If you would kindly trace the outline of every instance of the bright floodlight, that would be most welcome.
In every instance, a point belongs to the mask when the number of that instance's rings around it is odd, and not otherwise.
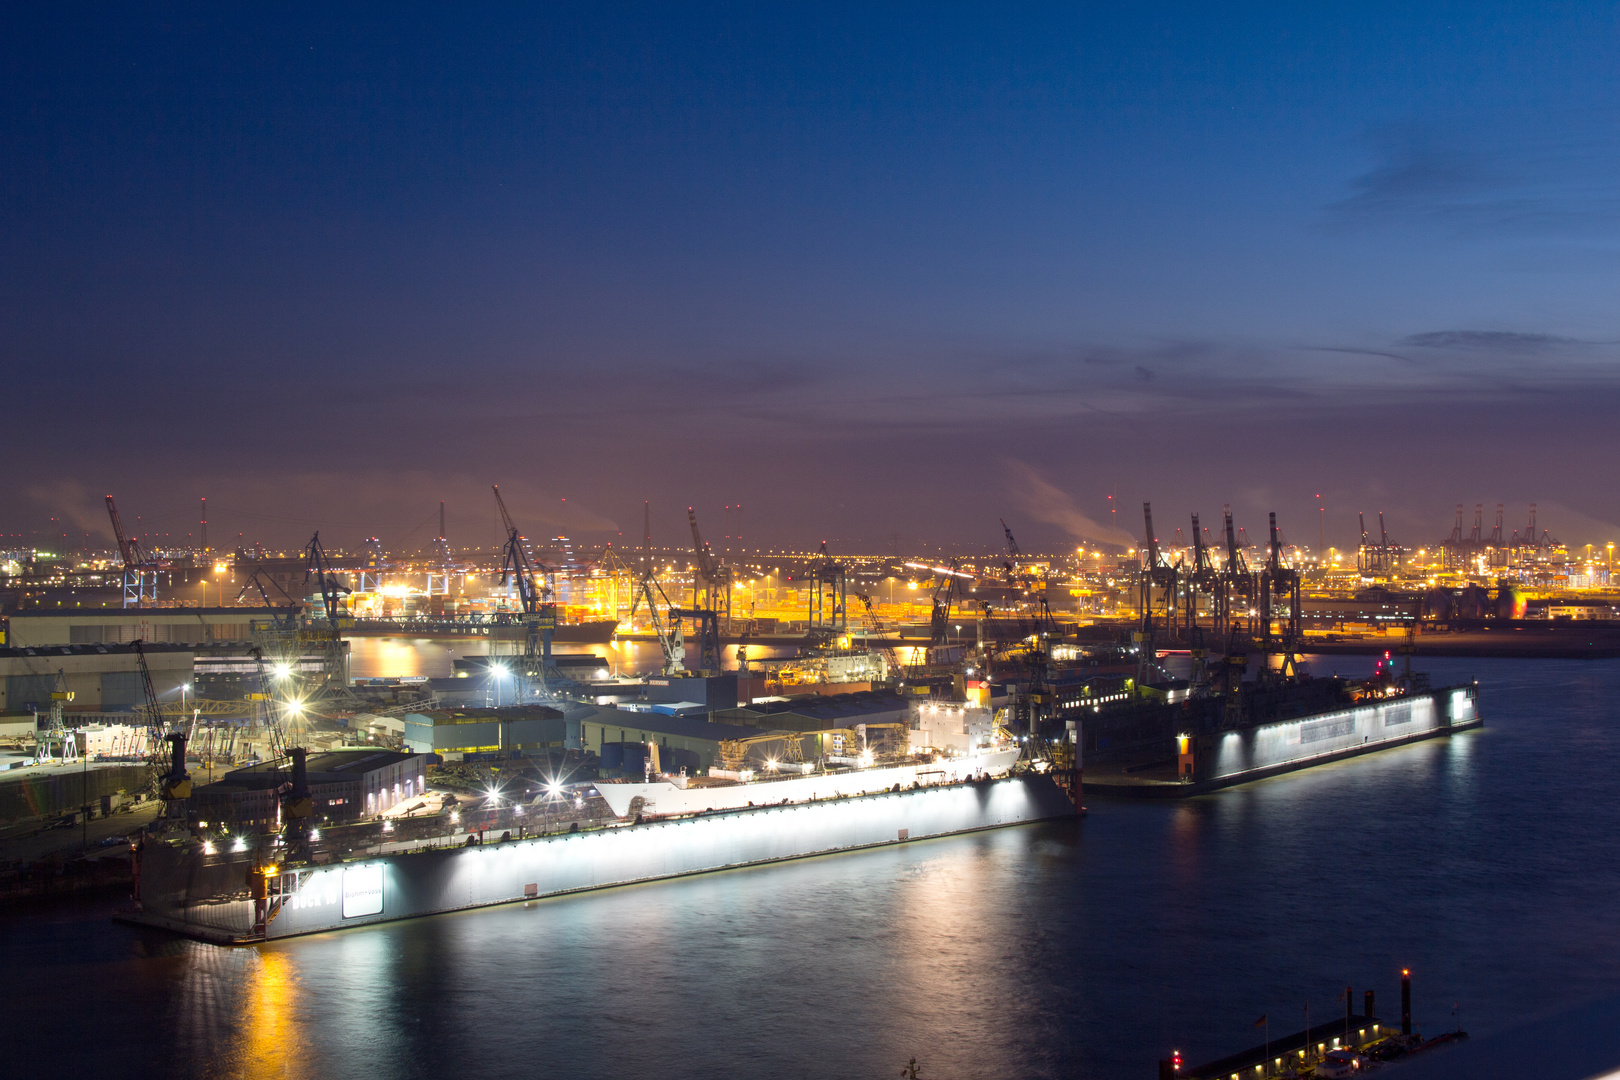
[[[553,781],[549,782],[545,785],[545,790],[548,795],[552,797],[556,797],[560,795],[562,790],[561,785]]]
[[[283,679],[289,676],[291,672],[291,665],[284,663],[278,663],[274,665],[273,672],[274,676],[279,679]]]
[[[498,676],[504,676],[508,674],[509,668],[505,665],[497,664],[492,666],[492,671]]]

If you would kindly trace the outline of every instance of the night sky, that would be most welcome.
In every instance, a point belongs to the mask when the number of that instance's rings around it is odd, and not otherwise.
[[[1231,503],[1253,536],[1275,508],[1290,541],[1316,545],[1321,493],[1330,544],[1354,544],[1356,511],[1388,511],[1393,539],[1418,547],[1450,532],[1455,503],[1507,503],[1509,531],[1539,502],[1541,524],[1568,542],[1620,540],[1620,493],[1612,482],[1620,385],[1620,16],[1613,5],[1473,4],[1270,8],[1066,5],[1048,9],[847,6],[396,8],[8,5],[0,15],[0,345],[6,392],[0,531],[46,543],[53,517],[105,544],[104,493],[148,531],[189,532],[207,494],[213,541],[351,545],[372,532],[399,549],[427,543],[444,498],[454,543],[492,543],[496,482],[527,532],[636,543],[647,498],[658,541],[681,541],[688,503],[720,535],[726,504],[742,504],[744,543],[857,551],[999,545],[1005,517],[1027,551],[1141,536],[1140,502],[1153,499],[1161,535]]]

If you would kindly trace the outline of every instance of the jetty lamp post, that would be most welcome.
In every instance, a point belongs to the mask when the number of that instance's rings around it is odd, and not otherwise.
[[[508,672],[508,668],[504,665],[498,664],[492,666],[491,673],[496,685],[496,697],[495,706],[499,709],[501,702],[500,698],[501,692],[501,684]]]

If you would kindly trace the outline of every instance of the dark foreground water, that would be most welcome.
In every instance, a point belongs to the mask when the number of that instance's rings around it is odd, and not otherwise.
[[[1298,1029],[1307,1000],[1315,1023],[1338,1013],[1342,987],[1376,988],[1384,1017],[1398,1016],[1398,968],[1414,968],[1417,1025],[1431,1032],[1451,1026],[1454,1002],[1475,1034],[1502,1029],[1535,1012],[1620,989],[1620,834],[1617,827],[1620,662],[1431,661],[1436,681],[1479,677],[1487,729],[1167,806],[1093,800],[1087,819],[416,921],[231,951],[113,925],[107,904],[7,917],[0,924],[0,1012],[7,1020],[6,1074],[82,1076],[505,1077],[889,1077],[916,1056],[926,1077],[1153,1077],[1155,1059],[1177,1046],[1194,1061],[1257,1043],[1254,1019],[1269,1012],[1273,1032]]]

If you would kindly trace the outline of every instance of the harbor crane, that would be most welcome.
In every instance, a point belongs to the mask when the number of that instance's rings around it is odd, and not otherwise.
[[[856,593],[864,607],[865,621],[869,634],[876,634],[881,642],[880,649],[892,678],[904,674],[904,668],[900,663],[896,649],[887,643],[889,632],[879,616],[874,602],[868,593]],[[870,639],[867,645],[870,649]]]
[[[831,556],[825,539],[820,544],[819,559],[812,569],[809,579],[813,582],[808,617],[808,633],[812,641],[822,645],[848,631],[846,568]]]
[[[1147,635],[1146,640],[1151,643],[1155,626],[1154,605],[1154,592],[1158,592],[1167,637],[1175,637],[1178,620],[1178,591],[1181,562],[1172,565],[1161,550],[1154,529],[1150,502],[1144,502],[1144,516],[1146,539],[1143,552],[1144,566],[1141,578],[1140,604],[1143,633]]]
[[[1255,585],[1234,527],[1234,518],[1229,505],[1223,509],[1224,522],[1225,556],[1222,572],[1228,617],[1228,633],[1236,635],[1239,622],[1234,613],[1241,598],[1241,610],[1248,615],[1244,625],[1252,634],[1254,617]]]
[[[719,615],[716,611],[706,608],[689,608],[669,607],[668,612],[671,623],[678,628],[681,620],[688,619],[696,622],[699,640],[699,673],[705,676],[719,675],[722,669]],[[684,653],[684,636],[677,630],[672,641]]]
[[[240,606],[251,588],[256,590],[272,623],[272,628],[281,630],[295,629],[296,615],[302,603],[292,596],[275,580],[266,576],[259,565],[254,565],[236,597],[236,603]],[[271,599],[270,587],[275,588],[286,601],[285,606],[279,606]]]
[[[185,772],[186,736],[182,731],[167,732],[161,705],[157,697],[141,638],[131,642],[136,656],[143,694],[144,725],[147,733],[148,789],[154,792],[165,802],[161,829],[184,828],[187,805],[191,792],[191,779]]]
[[[156,565],[144,551],[138,538],[125,533],[113,496],[109,494],[104,497],[115,538],[118,544],[123,565],[122,586],[123,599],[122,606],[126,608],[142,606],[145,600],[156,601]]]
[[[1289,567],[1283,560],[1283,545],[1277,528],[1275,511],[1269,515],[1270,535],[1268,560],[1261,574],[1261,607],[1263,650],[1268,653],[1273,649],[1273,610],[1287,604],[1282,619],[1280,642],[1284,656],[1282,673],[1285,677],[1295,674],[1295,657],[1301,633],[1301,576],[1297,569]]]
[[[342,631],[350,620],[341,610],[342,599],[351,593],[350,587],[341,581],[333,570],[317,531],[305,548],[305,586],[313,576],[322,598],[326,625],[311,635],[321,654],[322,668],[322,684],[305,696],[306,700],[319,698],[353,701],[353,696],[347,685],[347,666],[344,661]],[[294,643],[300,653],[303,645]]]
[[[1016,585],[1017,561],[1022,557],[1022,553],[1012,531],[1003,518],[998,520],[1003,528],[1008,552],[1008,559],[1004,564],[1008,586]]]
[[[1185,627],[1195,649],[1202,651],[1202,633],[1198,618],[1198,602],[1200,597],[1207,597],[1207,605],[1211,620],[1213,633],[1218,636],[1224,633],[1227,616],[1227,600],[1223,579],[1216,567],[1210,550],[1204,540],[1205,530],[1201,529],[1199,515],[1192,512],[1191,523],[1194,551],[1194,562],[1188,577],[1188,605],[1185,617]]]
[[[948,566],[930,566],[926,564],[906,562],[905,567],[913,569],[926,569],[932,571],[936,578],[930,621],[930,663],[942,663],[937,654],[950,646],[950,621],[952,608],[961,602],[963,582],[972,580],[972,576],[959,570],[960,560],[953,558]]]
[[[698,579],[694,583],[694,607],[712,611],[725,631],[729,632],[731,623],[732,587],[732,569],[716,558],[707,542],[703,540],[693,507],[688,506],[688,517],[697,564]]]
[[[551,589],[543,584],[537,584],[536,566],[529,557],[524,539],[508,511],[497,485],[492,488],[499,513],[507,535],[503,553],[501,585],[513,584],[517,590],[526,634],[522,664],[523,676],[538,675],[543,692],[549,692],[550,683],[561,679],[551,660],[552,637],[556,622],[556,605],[550,601]]]
[[[651,625],[661,648],[663,658],[662,673],[667,676],[680,676],[686,674],[684,658],[684,641],[680,621],[671,614],[676,609],[650,571],[641,574],[630,608],[630,617],[632,621],[641,602],[645,600]],[[661,600],[665,615],[661,616],[659,610]]]
[[[305,548],[306,562],[304,583],[309,584],[311,575],[315,576],[323,600],[324,614],[330,630],[336,634],[342,627],[339,605],[340,601],[352,591],[347,585],[343,584],[332,570],[317,531]]]

